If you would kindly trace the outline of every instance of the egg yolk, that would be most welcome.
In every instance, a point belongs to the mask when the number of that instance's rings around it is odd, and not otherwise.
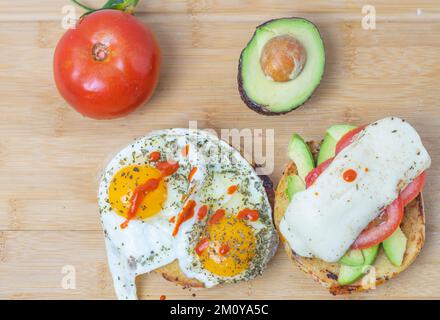
[[[256,242],[253,230],[245,221],[237,219],[235,216],[225,216],[217,222],[213,224],[208,224],[200,238],[206,242],[206,245],[200,253],[200,259],[205,269],[216,275],[221,276],[229,277],[237,275],[248,269],[249,265],[256,253]]]
[[[149,179],[161,177],[161,172],[155,168],[147,166],[133,165],[120,169],[114,176],[110,184],[108,192],[110,204],[113,211],[122,216],[129,219],[128,214],[131,205],[131,197],[138,186],[146,183]],[[153,216],[162,210],[165,201],[167,196],[167,191],[164,179],[161,179],[158,188],[146,194],[136,213],[136,219],[145,219]]]

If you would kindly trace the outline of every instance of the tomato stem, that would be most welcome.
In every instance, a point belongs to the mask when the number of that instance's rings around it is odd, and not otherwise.
[[[140,0],[108,0],[106,4],[102,7],[108,9],[114,9],[119,10],[132,14],[139,1]]]
[[[106,60],[109,54],[109,48],[105,45],[101,43],[97,43],[93,46],[92,50],[92,54],[94,59],[97,61],[101,62]]]
[[[134,9],[137,5],[139,1],[140,0],[108,0],[104,5],[104,6],[98,9],[95,9],[83,4],[77,0],[72,0],[72,3],[73,2],[84,9],[88,11],[82,15],[81,18],[82,18],[89,14],[93,13],[97,11],[108,9],[119,10],[125,12],[129,14],[133,14],[134,10]]]
[[[73,2],[79,6],[85,9],[86,10],[90,11],[94,11],[96,9],[87,6],[83,4],[76,0],[72,0],[72,2]]]

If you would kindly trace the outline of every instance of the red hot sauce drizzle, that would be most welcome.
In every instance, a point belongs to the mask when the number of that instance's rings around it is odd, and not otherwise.
[[[224,256],[228,254],[231,249],[228,244],[223,244],[219,249],[219,254],[220,256]]]
[[[227,189],[227,193],[230,195],[234,194],[237,191],[238,187],[237,185],[232,185]]]
[[[193,200],[189,200],[185,206],[179,214],[178,214],[174,229],[172,235],[176,236],[179,230],[181,224],[190,219],[194,216],[194,209],[197,203]]]
[[[171,176],[173,174],[178,170],[180,166],[178,162],[170,161],[164,161],[156,164],[156,168],[160,171],[163,177]]]
[[[209,245],[209,240],[208,238],[204,238],[199,241],[194,250],[195,250],[196,254],[200,256],[208,247]]]
[[[128,227],[129,221],[136,217],[136,213],[138,210],[143,200],[148,193],[157,189],[161,180],[165,177],[170,176],[178,170],[180,166],[178,162],[170,161],[165,161],[156,163],[156,168],[161,172],[162,178],[154,178],[148,180],[143,184],[138,186],[134,191],[132,196],[130,200],[131,205],[127,214],[127,218],[120,226],[122,230]],[[157,161],[160,159],[161,155],[159,151],[155,151],[149,154],[150,161]]]
[[[187,157],[189,153],[189,144],[185,144],[187,145],[183,148],[182,149],[182,155],[183,157]]]
[[[128,225],[129,221],[136,217],[136,213],[147,193],[151,192],[157,189],[162,178],[157,179],[153,178],[148,180],[144,184],[140,185],[135,189],[133,194],[130,200],[131,205],[127,215],[127,219],[120,225],[121,229],[125,229]]]
[[[247,208],[245,208],[238,213],[237,216],[238,219],[246,219],[252,221],[257,221],[259,218],[259,214],[258,210],[254,210]]]
[[[161,156],[161,153],[158,151],[154,151],[149,154],[149,157],[150,161],[156,162],[156,161],[160,160]]]
[[[225,210],[223,209],[218,209],[210,218],[208,223],[211,224],[215,224],[219,222],[225,215]]]
[[[198,169],[197,167],[193,167],[190,172],[188,176],[188,181],[191,182],[194,176]]]
[[[197,218],[198,220],[202,220],[207,214],[208,210],[208,206],[206,205],[204,205],[200,207],[197,214]]]
[[[357,172],[355,170],[351,169],[347,169],[343,174],[343,177],[344,181],[349,182],[353,182],[357,177]]]

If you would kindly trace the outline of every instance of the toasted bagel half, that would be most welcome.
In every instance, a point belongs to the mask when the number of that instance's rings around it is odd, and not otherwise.
[[[200,281],[187,277],[180,269],[177,259],[171,263],[155,270],[155,272],[161,274],[166,280],[170,281],[187,288],[190,287],[199,288],[203,288],[204,284]],[[272,182],[270,178],[266,175],[261,175],[259,176],[263,183],[263,185],[273,212],[274,208],[274,202],[275,198],[274,187]],[[271,248],[271,256],[275,255],[278,245],[278,240],[273,242],[273,248]]]
[[[366,291],[396,276],[407,268],[415,260],[424,244],[425,240],[425,217],[422,193],[415,200],[405,207],[405,212],[404,217],[400,226],[407,239],[407,245],[402,265],[399,268],[391,264],[381,248],[374,264],[374,271],[365,276],[374,277],[372,281],[363,281],[361,279],[349,285],[340,285],[338,282],[338,277],[340,265],[336,263],[329,263],[317,258],[307,258],[297,255],[290,247],[281,234],[280,235],[281,240],[290,259],[299,266],[302,271],[309,274],[329,290],[331,294],[336,295],[348,294],[354,292]],[[287,187],[287,179],[289,175],[298,174],[295,163],[290,161],[284,171],[275,193],[274,223],[276,227],[279,231],[279,224],[284,215],[289,203],[285,191]],[[316,160],[319,149],[320,143],[310,141],[308,144]]]

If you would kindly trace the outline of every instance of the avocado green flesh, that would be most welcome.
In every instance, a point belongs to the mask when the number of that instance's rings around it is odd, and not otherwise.
[[[317,165],[319,165],[323,162],[335,156],[335,151],[337,142],[347,133],[357,127],[350,125],[334,125],[328,129],[321,145],[317,160]]]
[[[360,278],[364,273],[364,269],[365,267],[363,265],[359,266],[353,266],[341,265],[338,277],[338,283],[342,285],[348,285],[354,282]]]
[[[252,102],[261,106],[271,112],[278,113],[287,112],[301,105],[308,99],[319,84],[324,71],[325,61],[325,55],[324,46],[318,30],[315,25],[305,19],[297,18],[284,18],[270,21],[258,27],[252,39],[242,53],[241,60],[241,70],[240,70],[243,88],[247,96]],[[267,77],[264,73],[261,67],[260,62],[261,53],[266,43],[272,38],[281,35],[290,35],[301,43],[305,50],[307,55],[305,64],[302,71],[295,79],[285,82],[276,82]]]
[[[313,156],[308,146],[301,137],[297,134],[293,134],[289,142],[288,149],[288,155],[290,159],[294,161],[297,168],[298,174],[302,181],[305,181],[305,177],[310,171],[314,169],[314,161]]]
[[[374,262],[377,256],[379,249],[379,245],[375,245],[375,246],[362,250],[362,253],[365,260],[363,265],[355,266],[341,265],[338,277],[338,283],[342,285],[347,285],[352,283],[359,279],[362,276],[367,273],[369,268]]]
[[[319,150],[317,161],[317,165],[319,165],[324,162],[328,159],[332,158],[335,154],[335,150],[337,141],[329,134],[327,132],[322,143],[320,147],[320,152]]]
[[[366,249],[363,249],[362,252],[364,256],[365,261],[365,265],[372,265],[374,262],[377,256],[379,249],[380,245],[378,244],[376,245]]]
[[[382,244],[384,249],[385,254],[390,262],[394,265],[398,267],[402,265],[403,260],[405,251],[406,251],[407,239],[405,235],[399,227],[394,232],[391,236],[384,240]]]
[[[365,260],[363,255],[362,250],[350,250],[340,259],[339,263],[343,265],[352,266],[360,266],[364,264]]]
[[[346,134],[351,131],[357,128],[356,126],[345,124],[340,124],[338,125],[334,125],[327,130],[327,133],[331,135],[337,142]]]
[[[297,175],[292,175],[288,177],[286,193],[288,198],[290,202],[295,194],[301,191],[305,190],[305,185],[302,179]]]

